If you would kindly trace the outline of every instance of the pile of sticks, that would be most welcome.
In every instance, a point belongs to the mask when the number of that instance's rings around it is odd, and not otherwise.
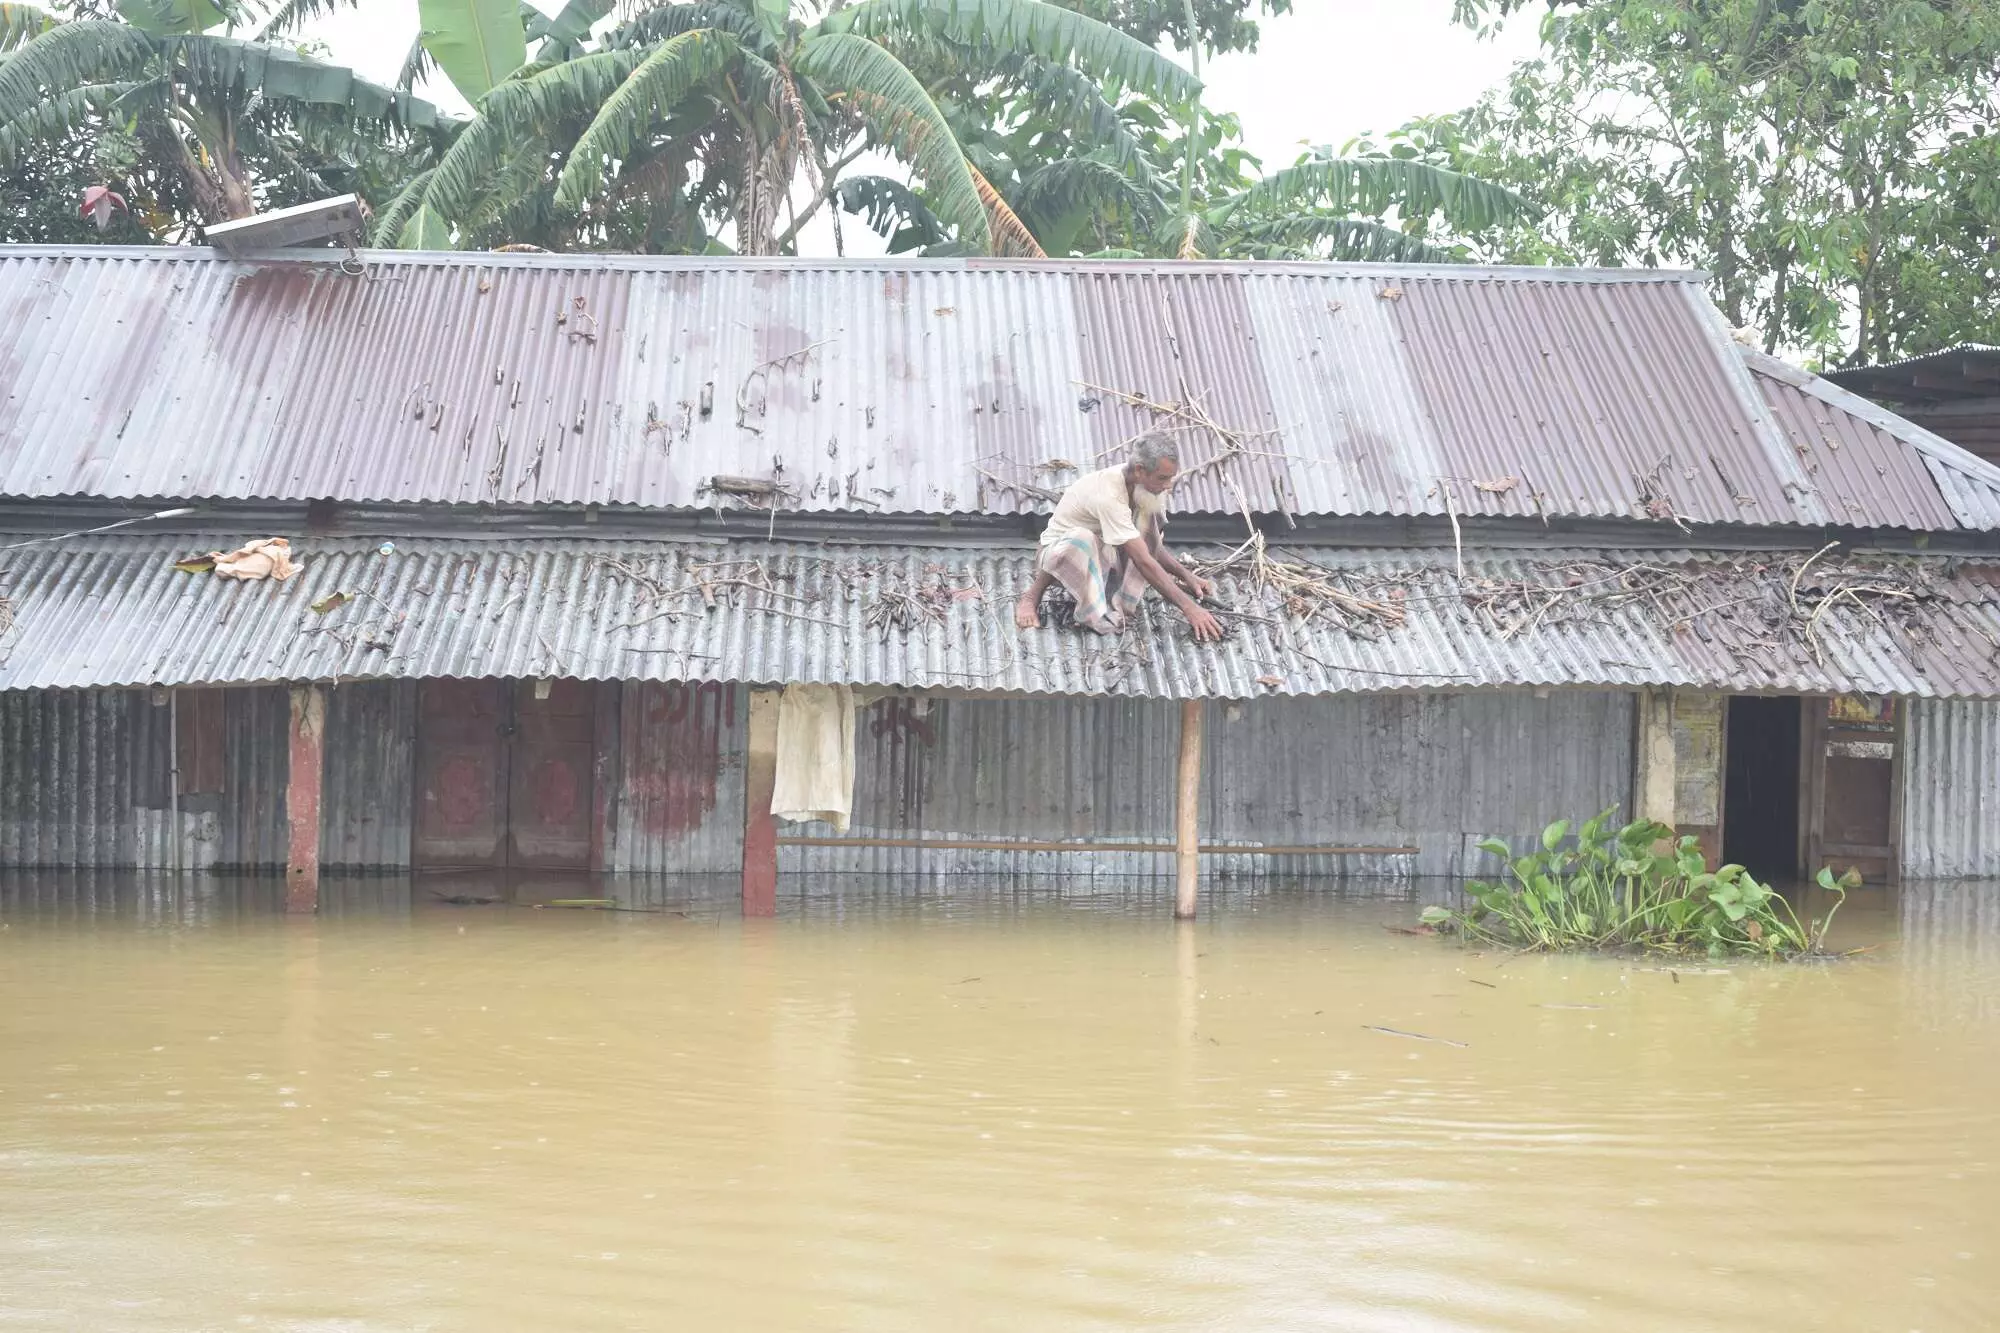
[[[1523,580],[1466,579],[1458,590],[1465,604],[1489,632],[1508,640],[1547,625],[1608,620],[1613,612],[1639,611],[1666,632],[1690,632],[1707,642],[1721,632],[1737,647],[1804,650],[1815,664],[1824,665],[1827,617],[1844,607],[1912,640],[1926,637],[1921,608],[1944,599],[1944,573],[1933,563],[1894,557],[1832,556],[1839,543],[1829,543],[1808,555],[1755,553],[1675,564],[1592,561],[1542,564]]]

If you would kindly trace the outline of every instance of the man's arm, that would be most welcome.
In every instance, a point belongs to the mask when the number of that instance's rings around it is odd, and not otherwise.
[[[1219,641],[1222,636],[1221,626],[1211,614],[1199,606],[1153,554],[1144,538],[1140,537],[1124,543],[1120,548],[1135,564],[1147,581],[1180,610],[1188,620],[1198,641]],[[1173,560],[1162,547],[1162,556],[1167,560]]]
[[[1198,600],[1211,596],[1213,592],[1213,584],[1193,574],[1161,542],[1155,555],[1164,570],[1180,583],[1192,597]]]

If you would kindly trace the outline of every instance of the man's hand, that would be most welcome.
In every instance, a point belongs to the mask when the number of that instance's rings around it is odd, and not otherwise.
[[[1223,628],[1215,616],[1198,605],[1191,605],[1184,612],[1189,622],[1196,640],[1200,642],[1219,642],[1223,637]]]
[[[1184,579],[1184,585],[1191,596],[1198,601],[1208,600],[1214,596],[1215,586],[1212,581],[1188,573]]]

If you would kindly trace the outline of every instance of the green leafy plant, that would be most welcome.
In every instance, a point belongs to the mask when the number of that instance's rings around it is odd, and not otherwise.
[[[1640,949],[1654,952],[1786,958],[1823,953],[1826,933],[1848,889],[1860,882],[1852,870],[1840,878],[1822,868],[1816,882],[1835,899],[1824,916],[1803,921],[1786,898],[1733,863],[1710,870],[1696,840],[1649,819],[1611,828],[1609,808],[1574,829],[1568,819],[1551,824],[1542,832],[1539,849],[1518,857],[1504,840],[1488,839],[1478,846],[1507,862],[1508,876],[1496,882],[1473,880],[1467,887],[1469,902],[1462,910],[1433,905],[1422,913],[1425,924],[1473,940],[1535,950]]]

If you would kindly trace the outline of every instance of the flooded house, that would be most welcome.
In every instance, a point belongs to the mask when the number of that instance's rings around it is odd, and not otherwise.
[[[1738,344],[1689,273],[1378,265],[776,260],[278,250],[0,249],[0,866],[283,871],[294,907],[311,909],[320,875],[481,868],[727,877],[756,914],[812,875],[1174,875],[1184,911],[1208,877],[1460,876],[1483,868],[1478,842],[1615,805],[1696,832],[1710,851],[1781,880],[1829,863],[1877,878],[2000,875],[2000,467],[1847,390]],[[1182,442],[1168,541],[1215,576],[1226,640],[1204,645],[1157,599],[1118,637],[1012,624],[1042,522],[1061,488],[1156,428]],[[853,732],[847,753],[815,753],[836,796],[809,821],[773,817],[785,709],[832,697]]]

